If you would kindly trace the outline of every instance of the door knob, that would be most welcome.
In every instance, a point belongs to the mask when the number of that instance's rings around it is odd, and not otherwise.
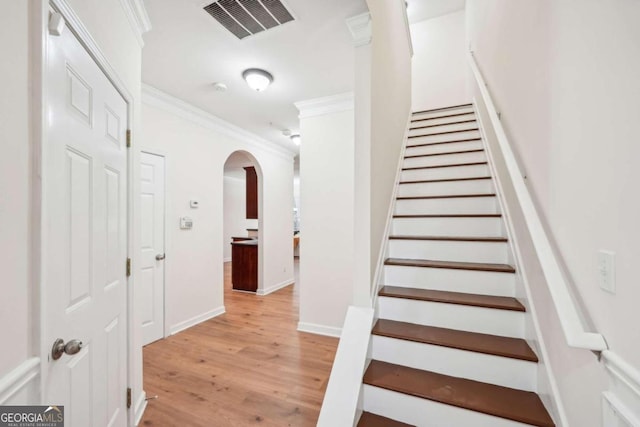
[[[165,254],[163,253],[164,254],[160,254],[156,255],[155,259],[159,261],[164,260],[165,258]]]
[[[57,360],[64,354],[72,355],[77,354],[81,350],[83,345],[82,341],[75,339],[70,341],[65,344],[63,339],[59,338],[54,342],[51,353],[52,360]]]

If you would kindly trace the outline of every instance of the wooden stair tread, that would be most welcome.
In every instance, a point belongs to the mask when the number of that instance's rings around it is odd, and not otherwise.
[[[422,235],[390,235],[388,239],[395,240],[417,240],[440,241],[449,241],[472,242],[482,242],[501,243],[509,241],[506,237],[485,237],[463,236],[444,236]]]
[[[467,112],[452,114],[440,116],[427,118],[417,119],[412,119],[411,121],[412,123],[417,122],[432,120],[440,119],[445,118],[456,117],[466,115],[476,114],[472,111],[468,112]]]
[[[448,152],[434,153],[429,154],[411,155],[403,157],[406,159],[413,158],[429,157],[446,155],[463,154],[471,153],[482,152],[485,150],[483,149],[473,149],[471,150],[465,150]]]
[[[465,103],[467,104],[462,104],[444,107],[437,108],[433,109],[417,111],[411,114],[415,115],[434,112],[440,111],[444,111],[453,109],[457,108],[470,107],[474,104],[471,103]]]
[[[501,218],[503,214],[397,214],[392,216],[394,218]]]
[[[486,162],[479,162],[459,163],[453,164],[437,165],[431,166],[413,167],[403,168],[402,170],[404,171],[409,170],[432,169],[438,168],[457,167],[467,166],[484,165],[488,164],[488,162],[484,161]]]
[[[379,361],[373,359],[364,375],[363,382],[369,385],[418,397],[523,423],[541,427],[554,427],[553,421],[546,410],[539,397],[534,393],[435,373]]]
[[[438,132],[420,135],[411,135],[407,137],[409,138],[418,138],[432,136],[436,136],[450,134],[461,133],[468,132],[479,131],[479,128],[471,128],[467,129],[455,130],[450,131]]]
[[[372,334],[382,336],[416,342],[451,348],[533,362],[539,362],[537,357],[525,340],[521,339],[443,328],[415,324],[384,319],[379,319],[372,330]]]
[[[466,181],[485,180],[489,180],[493,178],[490,176],[484,176],[482,177],[478,177],[456,178],[437,179],[427,180],[422,180],[400,181],[399,183],[400,185],[409,184],[436,183],[449,182]]]
[[[462,139],[446,141],[436,142],[425,143],[419,144],[407,145],[406,148],[413,148],[429,146],[447,144],[454,143],[458,143],[474,141],[479,141],[482,139],[480,138],[469,138],[467,139]]]
[[[474,118],[475,119],[463,120],[457,121],[444,123],[429,125],[413,127],[410,127],[409,130],[415,130],[443,126],[460,124],[477,122],[475,121],[478,121]]]
[[[476,198],[481,197],[479,198],[490,197],[494,197],[497,195],[494,193],[477,193],[473,194],[450,194],[444,195],[422,196],[401,196],[397,197],[397,200],[411,200],[432,199],[438,199],[461,198]]]
[[[480,307],[504,310],[525,312],[525,308],[517,299],[510,297],[474,294],[446,291],[413,288],[393,286],[383,286],[379,292],[379,296],[417,300]]]
[[[412,259],[389,258],[385,261],[385,265],[400,266],[417,267],[438,268],[451,269],[468,270],[494,272],[511,273],[515,273],[514,267],[506,264],[481,263],[450,261],[434,260]]]
[[[415,427],[415,426],[401,422],[388,418],[367,412],[363,412],[357,425],[357,427]]]

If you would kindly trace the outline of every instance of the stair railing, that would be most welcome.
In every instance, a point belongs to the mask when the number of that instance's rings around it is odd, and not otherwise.
[[[561,269],[530,193],[528,189],[517,161],[503,127],[488,88],[472,52],[469,52],[469,64],[487,111],[489,117],[508,172],[525,220],[555,307],[557,312],[566,341],[572,347],[586,349],[596,352],[601,352],[609,348],[602,334],[595,332],[590,332],[586,329]]]

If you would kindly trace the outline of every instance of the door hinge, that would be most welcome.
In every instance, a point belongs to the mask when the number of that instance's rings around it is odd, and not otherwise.
[[[128,130],[126,132],[126,147],[129,148],[131,147],[131,132],[132,131]]]
[[[129,277],[131,276],[131,258],[127,258],[126,263],[126,276]]]
[[[131,408],[132,404],[132,390],[129,386],[126,391],[126,404],[127,408]]]

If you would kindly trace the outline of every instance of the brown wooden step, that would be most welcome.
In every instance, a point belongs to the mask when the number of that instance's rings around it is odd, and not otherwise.
[[[357,425],[357,427],[416,427],[412,425],[404,423],[388,418],[367,412],[363,412]]]
[[[421,196],[403,196],[397,197],[397,200],[413,200],[434,199],[440,199],[463,198],[479,198],[490,197],[494,197],[497,195],[494,193],[478,193],[474,194],[459,194],[443,195]]]
[[[398,214],[393,216],[393,218],[499,218],[503,216],[500,214]]]
[[[478,242],[499,243],[503,243],[508,241],[508,239],[504,237],[485,237],[463,236],[439,236],[417,235],[390,235],[389,238],[391,240],[415,240],[438,241],[447,241],[470,242]]]
[[[413,158],[429,157],[446,155],[461,154],[474,153],[478,152],[482,152],[485,150],[483,149],[475,149],[471,150],[453,151],[452,152],[430,153],[432,154],[411,155],[403,157],[406,159]]]
[[[514,267],[504,264],[482,263],[433,260],[411,259],[389,258],[385,261],[385,265],[415,267],[438,268],[448,269],[467,270],[508,273],[515,273]]]
[[[420,119],[412,119],[411,121],[412,123],[417,122],[440,119],[445,118],[455,117],[476,114],[472,111],[470,112],[460,113],[444,115],[435,117],[424,118]]]
[[[510,297],[474,294],[445,291],[393,286],[383,286],[379,292],[379,296],[397,298],[453,304],[504,310],[525,312],[525,308],[517,299]]]
[[[482,139],[480,138],[470,138],[468,139],[463,139],[444,141],[438,142],[434,142],[419,144],[407,145],[406,149],[407,148],[413,148],[429,146],[436,145],[448,144],[453,143],[457,143],[475,141],[479,141]]]
[[[478,128],[468,128],[470,129],[465,129],[448,131],[432,133],[419,135],[411,135],[407,137],[410,138],[418,138],[432,136],[436,136],[450,134],[469,132],[473,131],[477,131],[480,129]]]
[[[439,165],[431,166],[413,167],[403,168],[402,170],[404,171],[409,170],[432,169],[438,168],[457,167],[470,166],[481,165],[485,165],[489,163],[485,161],[486,162],[479,162],[459,163],[453,164]]]
[[[440,111],[444,111],[453,109],[458,108],[469,107],[473,105],[472,103],[466,103],[468,104],[463,104],[444,107],[427,110],[425,110],[414,112],[411,114],[415,115]]]
[[[363,382],[369,385],[442,403],[539,427],[554,427],[554,423],[537,394],[530,392],[485,383],[402,366],[376,360],[372,360],[364,375]]]
[[[475,122],[478,120],[474,119],[470,119],[468,120],[463,120],[451,122],[437,124],[421,126],[412,127],[408,130],[415,130],[429,128],[444,126],[451,125],[469,123]]]
[[[421,325],[384,319],[378,319],[371,333],[376,335],[445,347],[486,354],[538,363],[537,357],[525,340],[520,339],[465,331]]]
[[[485,180],[489,180],[493,178],[490,176],[485,176],[483,177],[479,177],[457,178],[435,179],[429,180],[420,180],[404,181],[400,181],[399,184],[413,184],[434,183],[451,182],[466,181]]]

